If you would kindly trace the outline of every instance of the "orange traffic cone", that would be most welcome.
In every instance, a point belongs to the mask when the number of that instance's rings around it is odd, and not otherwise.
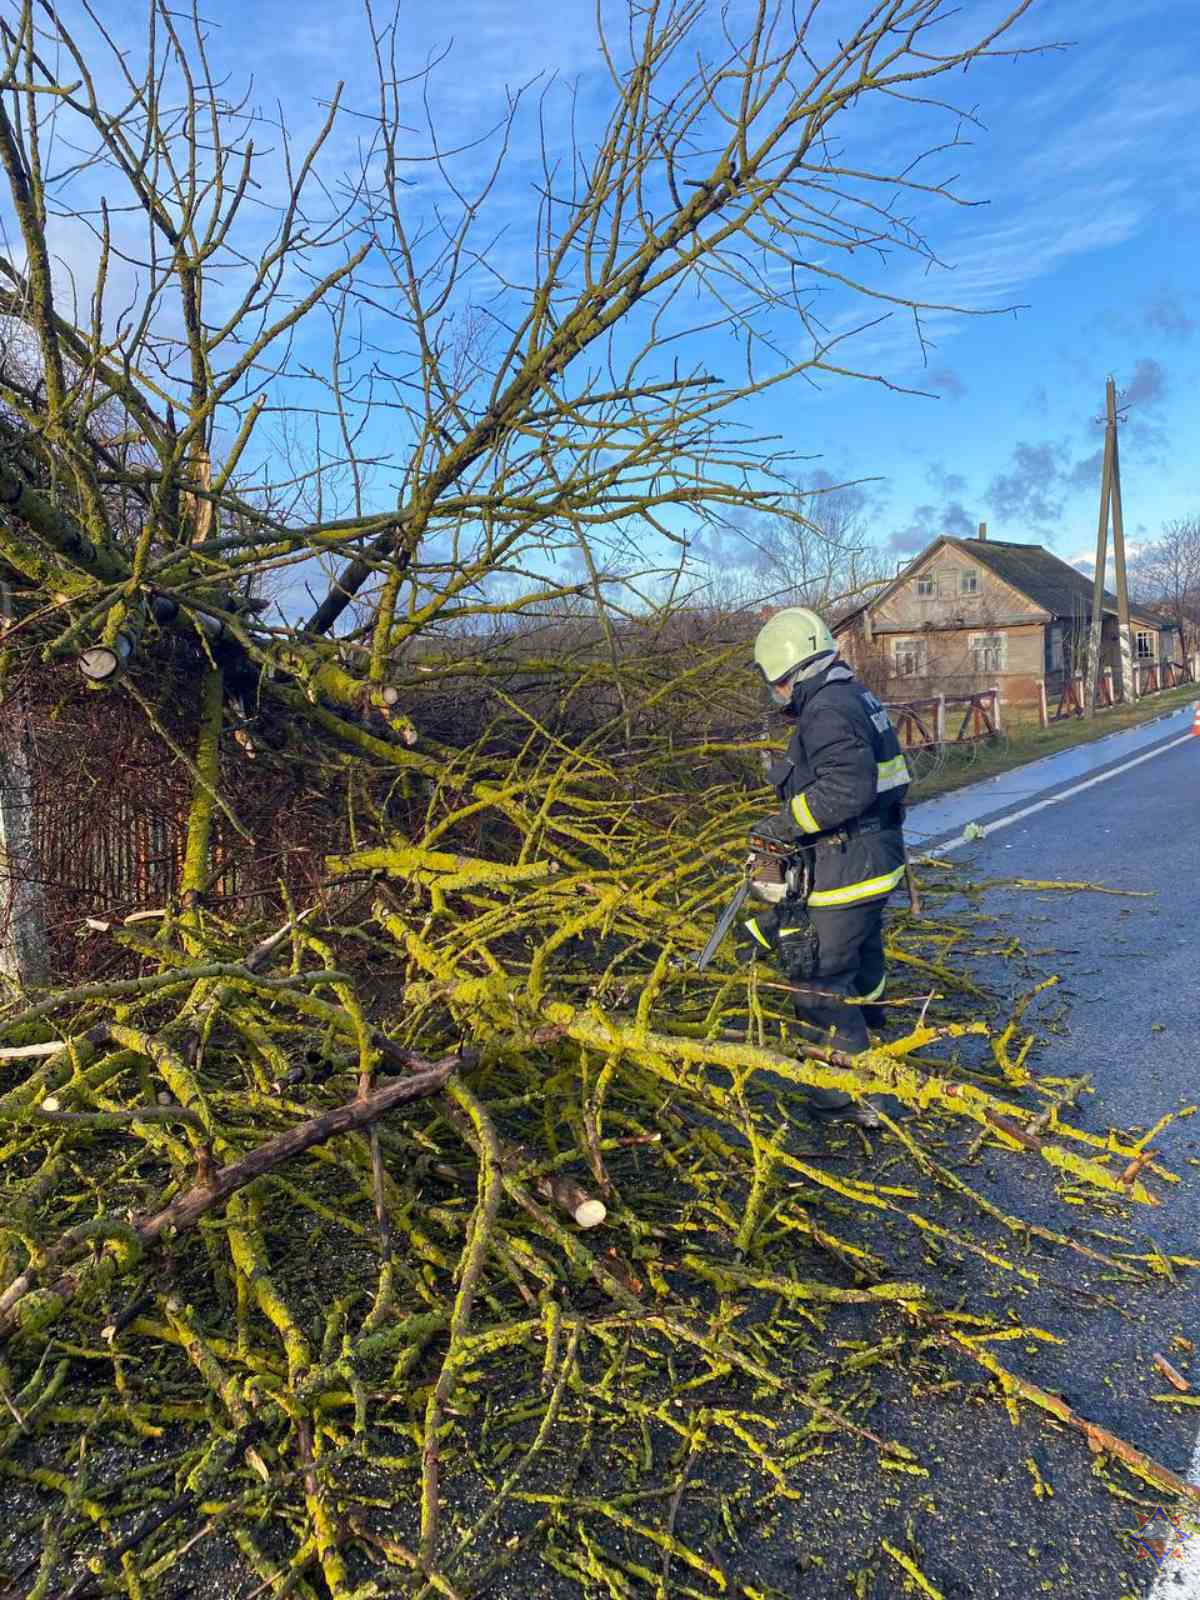
[[[1192,728],[1192,734],[1200,736],[1200,702],[1196,702],[1194,709],[1194,716]]]

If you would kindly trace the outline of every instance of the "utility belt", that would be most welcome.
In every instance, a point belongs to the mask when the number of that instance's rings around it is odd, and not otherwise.
[[[802,851],[841,848],[856,836],[876,834],[887,828],[899,828],[903,825],[905,809],[902,803],[887,802],[883,812],[869,812],[848,821],[837,828],[810,838],[797,840],[796,848]]]
[[[818,851],[841,850],[854,838],[879,833],[886,827],[900,827],[904,814],[902,805],[889,801],[885,816],[876,811],[866,813],[822,834],[784,842],[775,837],[759,836],[751,829],[751,855],[748,865],[751,889],[757,899],[776,905],[782,898],[806,900],[812,886],[814,859]]]
[[[835,829],[813,838],[796,842],[793,855],[783,863],[782,879],[783,893],[789,900],[796,899],[806,901],[812,889],[814,872],[813,859],[818,852],[843,849],[853,838],[879,833],[884,825],[878,816],[851,820]]]
[[[835,829],[809,840],[801,840],[796,844],[799,850],[811,850],[818,851],[824,849],[841,848],[856,836],[873,834],[882,831],[884,824],[881,818],[876,816],[853,819]]]
[[[815,851],[842,846],[858,835],[867,835],[902,825],[904,811],[901,803],[890,802],[882,816],[877,812],[856,818],[825,834],[802,841],[795,839],[781,815],[770,816],[748,830],[749,853],[740,884],[720,917],[696,963],[697,970],[704,971],[750,895],[772,906],[772,911],[747,919],[742,926],[754,944],[778,953],[792,982],[806,981],[817,969],[819,942],[807,908],[813,893]],[[814,892],[820,906],[887,897],[906,868],[902,867],[859,883]]]

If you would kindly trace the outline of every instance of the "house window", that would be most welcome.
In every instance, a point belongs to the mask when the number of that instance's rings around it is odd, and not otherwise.
[[[976,569],[965,569],[960,572],[960,593],[964,595],[975,595],[979,592],[978,573]]]
[[[926,640],[909,638],[895,640],[893,646],[893,666],[895,677],[915,677],[924,676],[926,669]]]
[[[972,671],[977,675],[991,675],[1005,671],[1006,639],[1004,634],[971,634],[969,638],[969,647],[972,664]]]
[[[1048,629],[1047,652],[1047,669],[1052,672],[1063,671],[1064,663],[1064,643],[1063,628],[1061,624],[1054,624]]]
[[[936,576],[932,573],[924,573],[917,578],[916,589],[918,597],[931,598],[936,595]]]
[[[1138,630],[1135,635],[1135,654],[1138,659],[1153,659],[1155,654],[1154,645],[1154,633],[1149,630]]]

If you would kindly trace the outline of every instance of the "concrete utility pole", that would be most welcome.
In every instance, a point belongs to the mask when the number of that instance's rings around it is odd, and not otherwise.
[[[1107,428],[1111,428],[1113,438],[1111,499],[1112,509],[1115,579],[1118,607],[1119,653],[1121,698],[1130,703],[1138,698],[1138,687],[1134,672],[1134,655],[1129,609],[1119,457],[1119,442],[1114,381],[1110,376],[1107,384],[1106,401]]]
[[[1111,508],[1118,612],[1119,663],[1122,698],[1128,702],[1138,697],[1134,675],[1119,466],[1115,380],[1109,376],[1106,386],[1105,437],[1092,609],[1083,712],[1088,719],[1095,713],[1097,685],[1100,671],[1109,516]]]
[[[1094,583],[1083,709],[1085,717],[1090,719],[1095,711],[1101,652],[1105,571],[1107,562],[1107,549],[1115,428],[1112,424],[1106,424],[1102,471],[1101,494],[1094,576]]]

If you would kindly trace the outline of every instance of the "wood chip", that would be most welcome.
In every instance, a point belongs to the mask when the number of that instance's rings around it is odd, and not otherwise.
[[[1156,1352],[1153,1358],[1155,1366],[1173,1387],[1180,1392],[1188,1392],[1191,1386],[1188,1380],[1160,1353]]]

